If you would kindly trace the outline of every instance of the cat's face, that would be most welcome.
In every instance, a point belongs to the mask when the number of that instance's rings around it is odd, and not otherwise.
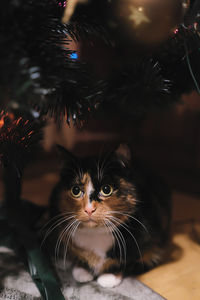
[[[117,225],[117,222],[124,222],[128,219],[127,214],[130,214],[134,212],[136,204],[136,197],[135,188],[132,182],[129,181],[128,176],[128,168],[126,164],[126,159],[123,155],[116,151],[116,152],[101,158],[91,158],[77,159],[69,154],[65,153],[65,164],[61,173],[62,186],[63,186],[59,208],[59,212],[67,212],[75,217],[80,223],[79,227],[100,227],[113,224]]]

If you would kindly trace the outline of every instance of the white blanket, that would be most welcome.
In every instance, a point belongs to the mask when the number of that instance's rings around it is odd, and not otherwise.
[[[160,300],[165,299],[143,284],[136,279],[129,277],[124,279],[122,283],[117,287],[110,289],[100,287],[95,281],[85,284],[76,283],[71,276],[70,264],[68,264],[67,270],[63,270],[61,266],[57,266],[57,271],[62,283],[62,290],[63,294],[67,300]],[[25,270],[23,265],[16,256],[12,250],[4,247],[0,247],[0,300],[40,300],[42,299],[36,286],[29,275]]]

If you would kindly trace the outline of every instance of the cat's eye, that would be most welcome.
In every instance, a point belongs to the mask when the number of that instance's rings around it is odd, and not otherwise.
[[[82,195],[82,193],[81,189],[77,186],[73,186],[71,189],[71,193],[73,197],[78,198]]]
[[[107,197],[111,195],[113,191],[113,190],[112,186],[107,184],[108,185],[103,185],[101,188],[100,193],[102,196]]]

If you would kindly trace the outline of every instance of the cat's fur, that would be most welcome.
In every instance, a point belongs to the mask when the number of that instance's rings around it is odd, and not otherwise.
[[[163,260],[164,251],[169,238],[170,216],[170,196],[168,190],[162,180],[148,172],[131,158],[130,149],[125,145],[121,145],[117,150],[100,158],[96,157],[77,158],[62,148],[63,158],[64,163],[61,172],[60,179],[53,191],[51,198],[51,216],[53,217],[62,213],[67,213],[61,216],[59,228],[60,240],[65,254],[74,262],[73,275],[76,280],[80,282],[92,281],[96,276],[98,281],[102,286],[109,287],[117,286],[121,281],[123,275],[143,271],[156,265]],[[80,186],[81,194],[78,198],[73,196],[72,192],[78,193]],[[108,191],[112,191],[111,195],[107,197]]]

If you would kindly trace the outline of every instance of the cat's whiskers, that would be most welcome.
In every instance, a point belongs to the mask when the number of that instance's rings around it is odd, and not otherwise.
[[[104,165],[106,161],[106,157],[102,162],[100,160],[99,162],[100,166],[99,171],[99,181],[101,181],[103,177],[103,175]]]
[[[109,213],[114,214],[112,213],[121,215],[126,216],[127,216],[127,217],[132,219],[139,223],[148,234],[150,235],[150,234],[145,225],[140,221],[136,218],[129,214],[125,212],[114,211],[110,211],[109,210],[108,215]]]
[[[113,234],[118,244],[119,249],[120,253],[120,264],[121,264],[123,260],[121,259],[123,258],[122,247],[123,247],[124,256],[124,260],[126,264],[126,244],[124,239],[123,236],[120,231],[114,223],[110,220],[106,219],[106,220],[108,223],[113,229]],[[121,248],[120,241],[122,245],[122,246]]]
[[[45,230],[46,227],[54,220],[65,216],[69,214],[73,214],[76,212],[65,212],[61,213],[55,216],[49,220],[44,224],[40,230],[41,231]]]
[[[96,162],[97,174],[98,181],[99,180],[100,182],[100,156]]]
[[[76,169],[73,170],[73,172],[74,170],[77,175],[77,178],[78,176],[81,180],[82,179],[84,175],[83,172],[83,171],[80,167],[80,166],[76,160],[74,161]]]
[[[103,161],[101,163],[99,159],[99,161],[101,164],[101,166],[99,172],[99,180],[101,181],[103,177],[103,174],[105,169],[110,163],[110,161],[108,161],[108,158],[111,153],[112,152],[108,152],[105,156]],[[107,160],[107,164],[106,162]]]
[[[66,268],[66,263],[67,257],[68,245],[71,237],[73,241],[73,237],[75,233],[78,228],[79,224],[80,226],[81,221],[76,220],[76,221],[70,229],[70,231],[68,233],[67,241],[65,245],[64,252],[64,268]]]
[[[115,225],[115,230],[119,236],[121,242],[123,247],[124,253],[124,258],[125,264],[126,266],[126,242],[123,236],[123,235],[120,230],[111,220],[109,221],[113,223],[114,227]]]
[[[55,261],[56,259],[59,255],[59,253],[60,245],[65,234],[71,224],[74,223],[74,220],[71,220],[63,229],[60,233],[57,240],[55,248]]]
[[[94,162],[96,162],[97,172],[97,177],[99,181],[101,180],[100,171],[100,165],[103,153],[103,147],[102,147],[99,152],[99,154],[97,158],[97,161]]]
[[[119,219],[117,218],[112,216],[108,217],[110,218],[120,226],[126,230],[130,235],[133,239],[135,243],[138,250],[139,255],[141,260],[142,265],[144,266],[143,260],[140,248],[138,243],[136,239],[132,233],[127,227],[127,225],[123,224],[117,220]]]
[[[63,217],[65,216],[60,217],[56,217],[59,219],[55,221],[49,228],[45,234],[45,235],[41,243],[41,246],[39,247],[42,247],[48,236],[58,227],[65,222],[66,222],[71,219],[75,217],[77,215],[72,215],[74,216],[71,216],[67,218]],[[54,219],[52,218],[53,219],[49,221],[48,224]],[[45,227],[44,225],[44,229],[47,225],[47,223]],[[63,215],[65,215],[64,213]]]
[[[67,232],[73,225],[74,224],[77,222],[77,219],[73,220],[61,231],[61,232],[57,240],[55,248],[55,262],[57,263],[59,255],[60,246],[63,239]]]
[[[107,229],[108,227],[108,229],[111,234],[113,240],[114,250],[115,252],[116,250],[116,240],[119,248],[120,247],[119,244],[118,240],[117,242],[117,237],[115,236],[115,232],[112,224],[108,222],[109,221],[105,219],[104,222]]]
[[[105,221],[108,227],[109,228],[113,229],[111,231],[114,238],[118,245],[120,254],[120,263],[122,260],[122,251],[120,243],[118,236],[117,234],[116,236],[115,227],[116,227],[110,220],[106,219]],[[116,243],[115,244],[116,246]]]
[[[81,180],[84,176],[84,174],[82,170],[78,165],[77,167],[77,174]]]
[[[73,168],[67,167],[67,174],[71,174],[70,175],[74,174],[75,178],[76,176],[81,179],[83,176],[83,172],[82,170],[76,161],[74,161],[74,166]]]
[[[102,222],[108,233],[111,234],[111,235],[113,242],[115,248],[115,243],[116,245],[115,241],[112,230],[111,230],[110,226],[107,226],[106,221],[107,220],[102,220]]]
[[[55,251],[54,249],[55,253],[55,263],[59,262],[58,261],[59,253],[60,245],[62,241],[62,239],[65,233],[66,229],[66,226],[60,233],[57,239],[56,245],[55,247]],[[72,220],[70,224],[73,222],[75,221]],[[69,225],[69,224],[67,225],[68,227]]]

